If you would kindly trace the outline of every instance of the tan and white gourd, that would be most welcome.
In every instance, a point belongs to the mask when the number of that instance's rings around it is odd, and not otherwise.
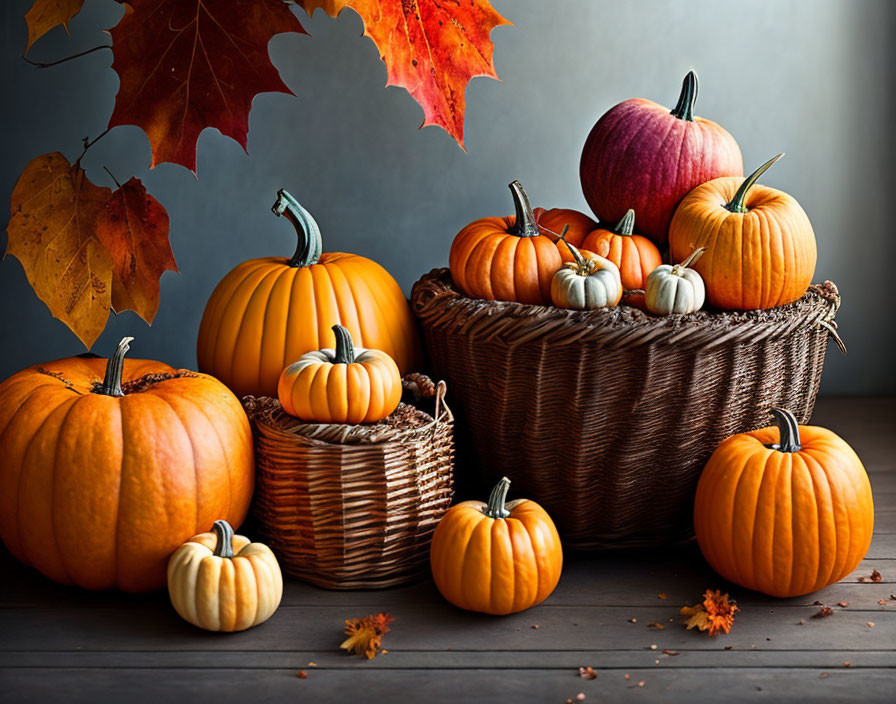
[[[575,261],[567,263],[555,273],[551,285],[551,299],[556,306],[573,309],[584,310],[612,307],[618,304],[622,296],[623,291],[619,269],[613,262],[592,252],[580,251],[564,239],[563,242],[572,254]]]
[[[700,259],[706,248],[697,248],[682,263],[673,265],[664,264],[653,270],[648,277],[645,286],[645,300],[647,309],[653,313],[662,315],[691,313],[700,310],[704,303],[706,294],[703,279],[697,271],[688,267]]]
[[[272,551],[263,544],[250,542],[248,538],[235,534],[227,521],[219,520],[214,523],[213,532],[198,534],[179,547],[170,558],[167,571],[169,595],[174,608],[183,619],[200,628],[211,631],[230,632],[239,631],[264,623],[277,609],[282,598],[283,581],[280,567]]]

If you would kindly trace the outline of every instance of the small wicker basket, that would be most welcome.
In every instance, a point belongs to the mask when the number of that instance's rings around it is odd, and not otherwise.
[[[384,588],[413,581],[427,574],[430,541],[436,525],[453,498],[453,416],[444,401],[445,383],[427,384],[434,392],[434,417],[405,402],[385,420],[367,425],[307,424],[285,413],[276,399],[247,396],[242,400],[252,423],[256,450],[256,485],[252,511],[260,534],[277,556],[285,572],[319,586],[334,589]],[[417,392],[417,383],[409,384]]]
[[[434,373],[449,383],[458,417],[458,445],[474,449],[483,478],[491,481],[506,473],[519,494],[538,501],[553,516],[566,546],[583,548],[657,545],[691,538],[693,498],[699,474],[712,451],[727,436],[770,424],[769,407],[786,406],[803,423],[810,418],[819,385],[829,334],[836,336],[834,318],[841,299],[834,284],[813,285],[801,300],[769,311],[709,312],[655,318],[627,305],[605,310],[582,311],[467,298],[455,288],[447,268],[424,275],[413,287],[410,301],[423,330]]]

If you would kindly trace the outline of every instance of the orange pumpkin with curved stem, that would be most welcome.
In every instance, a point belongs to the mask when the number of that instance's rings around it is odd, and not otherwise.
[[[504,504],[510,482],[505,476],[494,488],[487,503],[476,501],[466,501],[451,507],[438,524],[431,544],[431,567],[435,584],[444,598],[459,608],[496,615],[504,615],[524,610],[540,603],[552,593],[560,578],[563,560],[561,543],[553,522],[546,512],[532,500],[520,499]]]
[[[449,256],[449,267],[455,284],[466,294],[475,298],[510,301],[533,304],[549,304],[552,277],[564,263],[554,237],[543,234],[536,220],[527,196],[518,180],[510,184],[516,212],[515,216],[482,218],[471,223],[462,229],[454,239]]]
[[[712,568],[728,581],[777,597],[792,597],[810,593],[838,581],[856,569],[869,548],[872,537],[874,513],[870,483],[862,463],[848,444],[834,433],[821,427],[799,426],[790,411],[773,409],[776,426],[732,436],[723,442],[711,456],[699,480],[694,507],[695,531],[700,548]]]

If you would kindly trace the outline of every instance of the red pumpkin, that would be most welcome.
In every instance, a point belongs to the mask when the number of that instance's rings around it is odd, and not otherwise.
[[[697,185],[720,176],[743,176],[743,166],[741,152],[734,138],[718,124],[692,115],[697,95],[697,77],[692,71],[685,77],[678,103],[672,111],[649,100],[637,98],[624,101],[606,112],[591,130],[583,149],[580,166],[580,177],[585,199],[602,222],[618,222],[630,207],[637,211],[640,232],[659,244],[666,242],[670,221],[680,200]]]

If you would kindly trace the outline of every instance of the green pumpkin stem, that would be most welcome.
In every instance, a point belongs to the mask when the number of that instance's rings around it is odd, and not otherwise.
[[[334,325],[332,329],[335,335],[336,341],[334,361],[335,364],[350,364],[354,363],[355,357],[352,337],[348,329],[340,325]]]
[[[541,232],[532,209],[527,195],[521,184],[517,179],[508,185],[511,191],[514,203],[516,217],[514,225],[510,228],[509,232],[520,237],[532,237],[539,236]]]
[[[697,77],[694,71],[689,71],[683,81],[681,92],[677,104],[670,114],[679,119],[687,121],[694,121],[694,116],[693,112],[698,93],[698,82]]]
[[[489,497],[485,512],[485,515],[494,519],[506,519],[510,514],[505,507],[506,496],[511,482],[507,477],[503,477],[493,489]]]
[[[789,411],[785,409],[775,407],[771,409],[775,424],[779,428],[780,439],[778,444],[770,447],[779,451],[789,453],[798,452],[801,448],[798,423],[794,415]]]
[[[620,221],[615,226],[612,231],[615,234],[623,236],[632,236],[634,232],[635,216],[635,212],[633,209],[629,209]]]
[[[271,210],[277,216],[285,215],[291,222],[295,228],[298,238],[298,243],[295,253],[286,263],[291,267],[305,267],[317,263],[322,253],[322,240],[320,231],[316,222],[309,212],[301,206],[295,198],[283,189],[279,189],[277,195],[277,199]]]
[[[749,190],[757,181],[760,176],[777,161],[784,156],[784,153],[780,153],[762,165],[744,180],[735,195],[729,203],[724,206],[727,210],[736,213],[744,213],[748,210],[745,205],[746,195]]]
[[[229,558],[233,558],[234,556],[232,541],[234,534],[234,530],[226,520],[216,520],[213,526],[213,531],[216,536],[216,544],[213,554],[218,557]]]
[[[103,383],[95,393],[116,397],[121,397],[125,396],[121,386],[124,361],[124,358],[129,349],[129,343],[133,341],[134,337],[125,337],[119,342],[114,354],[108,359]]]

